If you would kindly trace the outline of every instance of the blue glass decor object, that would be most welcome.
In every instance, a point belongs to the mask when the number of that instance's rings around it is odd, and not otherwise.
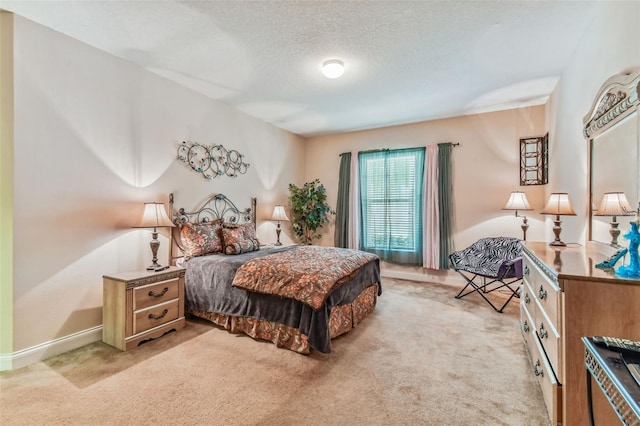
[[[624,238],[629,240],[629,247],[628,251],[630,255],[630,261],[629,265],[624,265],[617,268],[616,273],[619,276],[631,278],[640,277],[640,267],[638,250],[640,245],[640,234],[638,230],[638,221],[631,221],[631,230],[623,236]]]

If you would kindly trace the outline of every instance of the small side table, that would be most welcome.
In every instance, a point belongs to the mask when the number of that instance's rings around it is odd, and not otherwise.
[[[625,365],[619,353],[599,346],[593,343],[592,339],[588,337],[581,337],[585,347],[585,361],[587,373],[587,393],[590,424],[594,426],[592,383],[592,376],[624,425],[631,425],[636,426],[640,425],[640,388]]]
[[[108,344],[124,351],[128,350],[136,346],[142,341],[159,337],[171,330],[177,330],[185,327],[184,304],[184,290],[185,268],[171,267],[161,272],[147,271],[136,271],[103,276],[103,341]]]

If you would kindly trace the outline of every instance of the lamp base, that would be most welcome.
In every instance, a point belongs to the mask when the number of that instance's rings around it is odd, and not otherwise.
[[[561,223],[560,216],[558,215],[557,214],[554,221],[554,225],[553,230],[555,238],[555,240],[548,244],[551,246],[559,247],[563,247],[567,244],[560,240],[561,227]]]
[[[567,245],[565,242],[558,240],[556,241],[552,241],[554,242],[549,243],[549,246],[564,247]]]
[[[614,247],[619,247],[618,240],[618,238],[621,232],[619,228],[618,229],[619,224],[616,220],[616,216],[613,216],[613,221],[610,223],[611,227],[609,230],[609,232],[612,238],[610,245]]]
[[[280,239],[281,230],[280,223],[278,220],[277,225],[276,231],[277,237],[277,242],[273,245],[278,246],[282,246],[282,242],[281,244]]]
[[[521,226],[521,228],[523,232],[523,241],[526,241],[526,234],[529,227],[527,218],[525,217],[523,217],[523,222]]]
[[[152,264],[145,269],[150,270],[154,270],[163,267],[157,263],[157,255],[160,244],[159,240],[157,239],[158,235],[156,228],[153,229],[152,235],[152,239],[150,243],[152,254]]]

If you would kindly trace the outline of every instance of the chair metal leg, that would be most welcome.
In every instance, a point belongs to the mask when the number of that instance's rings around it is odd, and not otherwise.
[[[487,277],[481,276],[475,273],[471,279],[461,272],[463,271],[456,271],[468,282],[465,286],[455,297],[456,299],[460,299],[472,293],[477,292],[497,313],[503,313],[503,310],[514,297],[519,297],[517,290],[512,289],[511,285],[515,285],[521,281],[521,278],[516,278],[511,281],[506,282],[497,278],[487,281]],[[499,309],[486,295],[487,294],[506,287],[512,293]],[[482,278],[482,284],[478,284],[474,281],[477,277]],[[494,288],[489,289],[489,286],[495,283],[499,283],[502,284]],[[466,292],[464,291],[471,285],[472,289]]]

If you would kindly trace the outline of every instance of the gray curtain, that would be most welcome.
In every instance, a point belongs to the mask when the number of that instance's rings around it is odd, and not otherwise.
[[[440,269],[450,269],[449,254],[454,251],[453,236],[453,219],[454,215],[453,198],[452,167],[452,163],[451,156],[453,147],[452,143],[442,143],[438,145],[438,159],[439,221],[440,243],[440,254],[439,265]]]
[[[351,157],[351,153],[343,153],[341,156],[338,187],[338,192],[336,208],[336,215],[334,241],[335,247],[348,248],[349,226],[349,195],[350,189]]]

